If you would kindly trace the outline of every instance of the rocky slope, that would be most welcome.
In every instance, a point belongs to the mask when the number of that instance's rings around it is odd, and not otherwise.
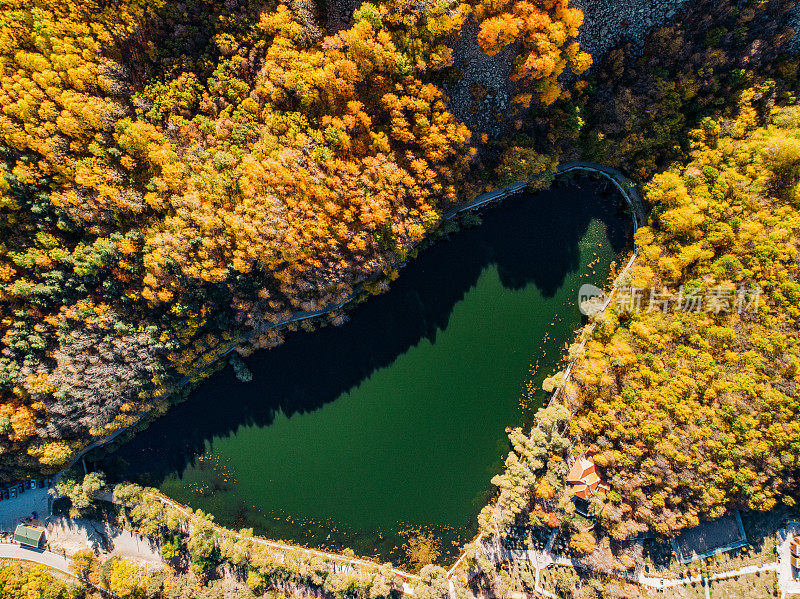
[[[629,41],[637,44],[642,42],[647,33],[669,22],[679,15],[680,8],[692,0],[571,0],[570,5],[581,9],[584,13],[584,22],[578,39],[582,48],[593,56],[596,64],[616,44],[623,41]]]
[[[511,57],[515,54],[512,46],[493,57],[488,57],[479,48],[477,42],[477,26],[471,19],[465,26],[461,37],[453,43],[455,66],[464,74],[461,79],[448,88],[451,111],[476,134],[486,133],[491,139],[503,135],[505,131],[502,115],[508,112],[514,91],[508,77],[512,71]],[[584,22],[578,39],[582,49],[592,54],[596,65],[608,51],[620,42],[627,41],[639,44],[650,31],[667,23],[678,16],[680,8],[690,0],[572,0],[570,4],[584,11]]]

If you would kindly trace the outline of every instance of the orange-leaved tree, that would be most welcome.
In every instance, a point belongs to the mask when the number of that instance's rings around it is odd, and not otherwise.
[[[492,57],[512,43],[519,43],[519,53],[512,78],[532,87],[544,104],[549,105],[559,98],[562,89],[558,79],[568,66],[576,76],[582,73],[591,66],[592,60],[588,53],[581,51],[575,39],[583,22],[583,14],[580,9],[568,7],[568,0],[535,0],[531,1],[485,0],[474,9],[480,23],[478,41],[483,51]]]

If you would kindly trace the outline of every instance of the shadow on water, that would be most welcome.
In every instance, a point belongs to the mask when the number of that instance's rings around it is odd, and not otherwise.
[[[255,378],[249,383],[238,382],[229,368],[201,384],[190,397],[98,464],[113,479],[133,480],[157,487],[168,475],[179,475],[205,451],[207,441],[232,435],[243,425],[269,426],[279,410],[289,415],[316,410],[366,380],[375,370],[388,366],[423,339],[434,341],[438,331],[446,328],[454,306],[467,294],[487,266],[495,263],[503,286],[515,290],[534,284],[545,297],[552,297],[563,283],[566,275],[579,269],[579,244],[593,219],[604,221],[615,255],[624,249],[631,226],[622,200],[602,183],[582,181],[580,185],[564,182],[545,192],[512,198],[484,213],[482,226],[464,230],[428,249],[403,269],[387,294],[372,297],[351,311],[351,321],[342,327],[325,327],[311,334],[291,334],[283,345],[269,351],[260,351],[246,360]]]

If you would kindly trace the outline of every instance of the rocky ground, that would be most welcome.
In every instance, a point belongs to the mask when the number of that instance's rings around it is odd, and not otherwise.
[[[512,44],[493,57],[485,55],[477,43],[478,25],[472,18],[463,26],[462,35],[452,41],[454,66],[460,72],[457,81],[446,88],[449,99],[449,105],[456,118],[465,123],[476,137],[484,133],[493,139],[505,130],[500,124],[505,120],[503,116],[509,109],[513,92],[513,85],[509,78],[514,66],[512,61],[516,50]]]
[[[333,35],[348,27],[353,13],[362,3],[362,0],[326,0],[324,3],[324,24],[325,30],[328,35]]]
[[[680,8],[692,0],[571,0],[570,5],[581,9],[584,13],[584,23],[581,28],[578,40],[583,50],[589,52],[597,65],[607,51],[620,42],[629,41],[635,44],[640,44],[649,32],[670,22],[679,14]]]
[[[798,2],[790,13],[790,17],[788,25],[798,33],[795,36],[789,44],[788,49],[792,54],[796,54],[800,52],[800,2]]]
[[[447,89],[450,99],[450,106],[456,117],[465,122],[476,135],[486,133],[490,139],[504,134],[505,128],[496,115],[504,115],[508,111],[514,91],[513,84],[509,79],[512,68],[513,45],[496,56],[488,57],[480,49],[477,43],[477,25],[471,19],[466,25],[461,36],[453,41],[454,57],[454,66],[463,73],[463,77]],[[690,0],[571,0],[570,5],[581,9],[584,13],[584,22],[578,39],[582,49],[590,53],[597,64],[610,49],[620,42],[627,41],[640,44],[649,32],[673,20],[681,7]]]

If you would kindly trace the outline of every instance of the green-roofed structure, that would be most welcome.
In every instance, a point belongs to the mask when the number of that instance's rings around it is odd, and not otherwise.
[[[38,548],[44,539],[45,531],[39,528],[23,525],[18,525],[14,533],[14,541],[22,545]]]

